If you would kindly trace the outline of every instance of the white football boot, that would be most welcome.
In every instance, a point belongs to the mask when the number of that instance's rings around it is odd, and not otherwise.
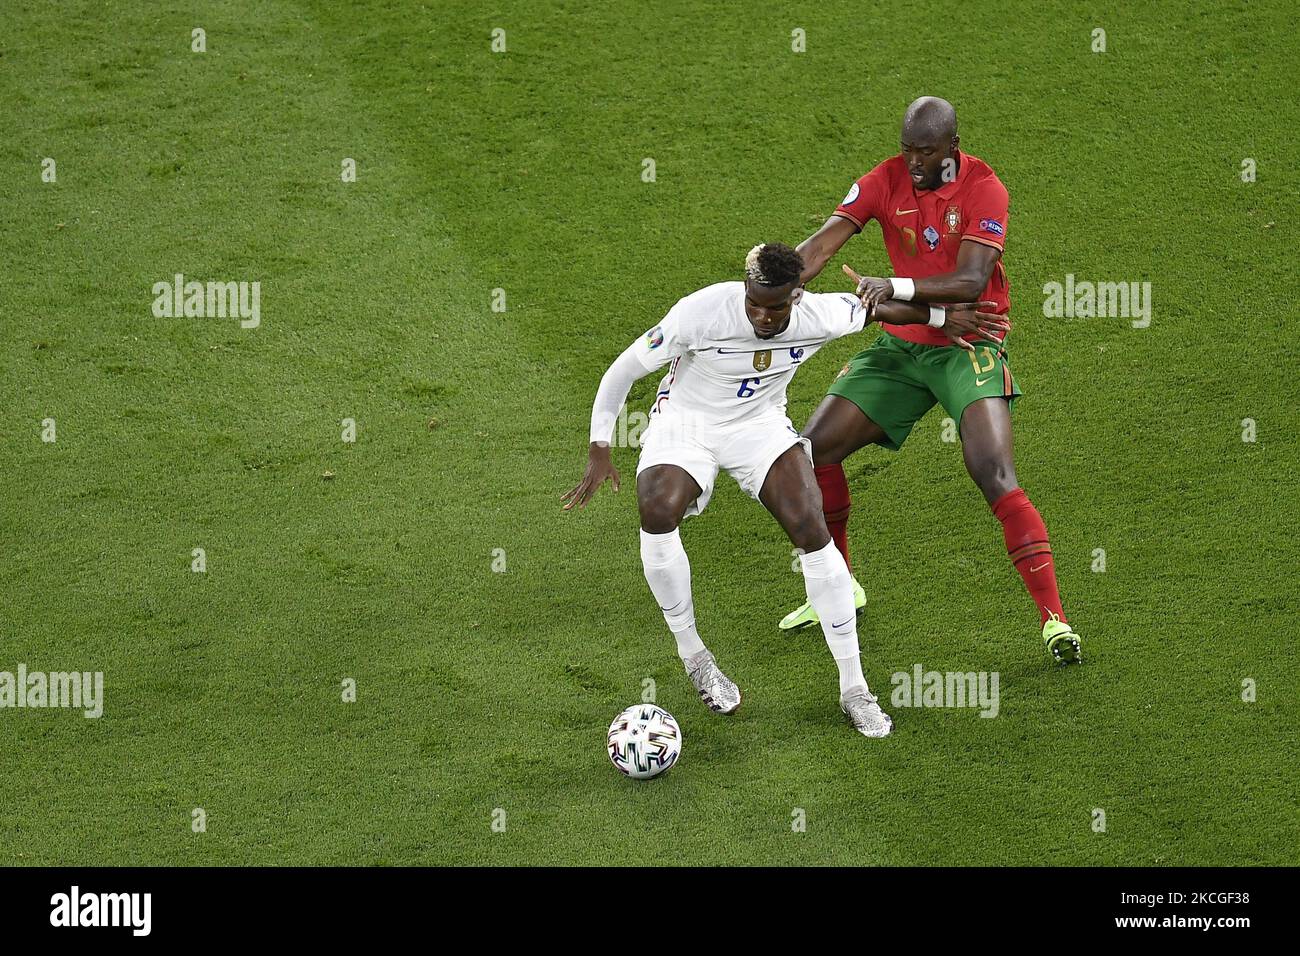
[[[725,715],[733,713],[741,704],[741,690],[718,667],[712,653],[706,649],[687,658],[683,662],[689,676],[701,699],[711,710]]]
[[[876,697],[864,686],[859,686],[850,689],[841,699],[841,710],[848,715],[855,730],[867,737],[876,738],[888,736],[893,730],[893,720],[879,707]]]

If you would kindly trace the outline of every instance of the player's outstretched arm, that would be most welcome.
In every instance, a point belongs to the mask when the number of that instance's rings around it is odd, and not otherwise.
[[[997,308],[997,303],[990,301],[934,306],[889,300],[876,307],[873,313],[873,320],[897,325],[924,324],[935,326],[935,318],[930,309],[943,310],[943,321],[938,326],[953,344],[972,352],[975,346],[964,337],[973,333],[978,339],[999,346],[1003,345],[1000,338],[1009,332],[1010,326],[1004,315],[983,310]]]
[[[843,216],[831,216],[818,231],[801,243],[797,248],[804,261],[804,268],[801,274],[801,284],[805,284],[819,274],[827,263],[858,230],[857,225]]]
[[[619,410],[624,403],[632,384],[649,371],[638,357],[636,342],[617,358],[602,378],[593,406],[587,464],[582,480],[573,488],[561,496],[564,511],[584,507],[607,480],[611,480],[614,492],[620,490],[620,476],[611,459],[610,442]]]
[[[997,248],[969,239],[960,244],[955,270],[947,273],[913,280],[913,289],[908,301],[924,303],[975,303],[988,285],[1001,254]],[[858,294],[863,297],[864,304],[871,305],[895,298],[894,284],[890,278],[866,277],[859,281]]]
[[[963,337],[973,332],[979,339],[1000,346],[1002,341],[996,336],[1005,336],[1011,327],[1005,316],[984,310],[998,307],[996,302],[985,301],[938,306],[894,300],[887,300],[871,307],[871,320],[898,325],[925,324],[941,328],[954,345],[973,352],[974,346]],[[860,286],[864,280],[846,263],[842,268],[847,276]]]

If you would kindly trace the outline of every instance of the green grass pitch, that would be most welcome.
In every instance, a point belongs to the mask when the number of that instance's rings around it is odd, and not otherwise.
[[[1288,3],[799,5],[228,2],[196,5],[11,2],[0,27],[0,399],[0,669],[103,671],[105,713],[0,709],[0,862],[8,864],[1297,864],[1297,404],[1294,29]],[[1049,523],[1067,610],[1086,641],[1084,667],[1052,667],[994,521],[932,411],[898,455],[871,448],[849,460],[855,566],[870,596],[861,627],[866,672],[897,724],[888,741],[857,738],[838,714],[833,665],[819,633],[781,634],[774,623],[804,595],[781,529],[723,475],[709,511],[684,525],[702,634],[747,695],[735,719],[714,717],[694,697],[639,567],[633,448],[615,450],[625,487],[568,516],[557,500],[582,475],[590,402],[605,365],[688,291],[734,276],[755,241],[799,242],[827,216],[855,178],[896,150],[902,108],[925,92],[957,105],[964,149],[989,161],[1010,189],[1013,361],[1026,396],[1015,411],[1018,475]],[[639,785],[616,774],[603,751],[606,724],[649,680],[684,728],[683,760],[663,779]],[[1001,713],[888,707],[891,673],[929,669],[1000,673]],[[153,316],[153,283],[186,279],[261,282],[261,323]],[[1076,278],[1151,283],[1153,320],[1044,318],[1043,285]],[[790,415],[801,425],[862,338],[828,346],[793,382]],[[877,226],[867,228],[813,286],[844,289],[839,263],[888,275]],[[654,377],[636,385],[628,407],[647,408]]]

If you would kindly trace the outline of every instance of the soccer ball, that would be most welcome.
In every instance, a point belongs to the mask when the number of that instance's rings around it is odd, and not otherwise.
[[[615,717],[608,730],[608,753],[615,767],[626,775],[635,779],[650,779],[671,768],[680,756],[682,744],[682,733],[675,719],[664,709],[652,704],[639,704],[627,708]]]

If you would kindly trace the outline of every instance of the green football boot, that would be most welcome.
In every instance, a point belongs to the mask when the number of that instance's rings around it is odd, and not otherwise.
[[[786,615],[778,625],[781,630],[788,630],[801,628],[811,624],[819,623],[819,616],[810,603],[806,602],[800,607]],[[864,589],[854,577],[853,584],[855,610],[860,611],[866,605],[866,597]]]
[[[1081,662],[1081,640],[1068,623],[1060,620],[1056,614],[1050,612],[1050,618],[1043,624],[1042,635],[1046,647],[1056,662],[1065,664]]]

